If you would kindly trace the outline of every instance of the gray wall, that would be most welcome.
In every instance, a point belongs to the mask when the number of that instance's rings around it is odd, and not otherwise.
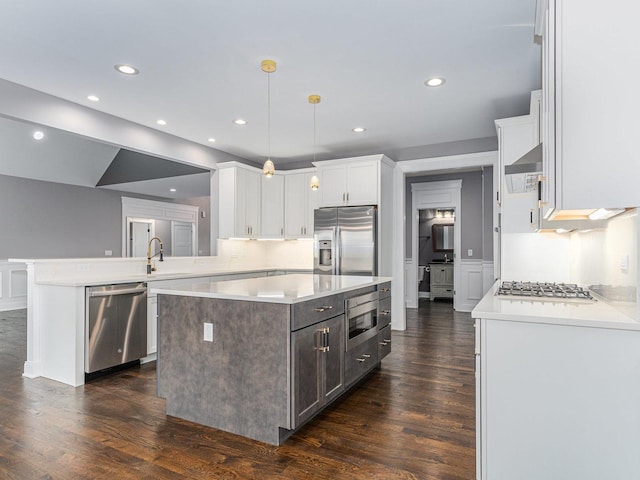
[[[462,180],[461,201],[460,212],[455,212],[459,217],[461,229],[461,244],[462,252],[456,252],[458,258],[467,259],[483,259],[484,252],[487,248],[492,252],[492,236],[489,237],[491,244],[487,246],[485,232],[486,228],[492,229],[490,225],[483,224],[483,206],[484,202],[483,193],[483,171],[470,172],[407,177],[405,185],[406,223],[406,234],[405,257],[410,259],[412,255],[412,202],[411,183],[424,183],[447,180]],[[488,188],[491,192],[492,174],[492,168],[484,168],[484,186],[487,190],[487,181],[490,181]],[[468,249],[473,249],[473,256],[468,255]]]
[[[104,257],[105,250],[113,250],[113,257],[122,256],[121,219],[122,211],[121,196],[172,202],[166,199],[132,194],[125,192],[84,187],[0,175],[0,259],[13,258],[49,258]],[[208,241],[200,248],[208,248]],[[199,231],[205,227],[201,221]]]
[[[199,207],[200,212],[204,212],[206,218],[203,218],[201,213],[198,220],[198,255],[203,256],[207,256],[211,255],[210,251],[211,231],[210,225],[211,219],[211,206],[210,197],[206,196],[207,197],[198,197],[181,200],[181,203]]]

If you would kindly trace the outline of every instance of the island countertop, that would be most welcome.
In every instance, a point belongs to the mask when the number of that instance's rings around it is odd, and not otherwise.
[[[306,274],[290,274],[256,278],[221,281],[194,280],[191,284],[169,287],[151,288],[151,293],[171,295],[226,299],[287,304],[292,304],[332,295],[360,288],[377,285],[392,281],[390,277],[324,275]]]

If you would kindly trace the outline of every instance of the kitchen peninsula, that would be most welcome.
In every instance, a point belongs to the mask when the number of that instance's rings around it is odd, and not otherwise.
[[[276,445],[377,366],[391,348],[390,323],[390,278],[378,277],[296,274],[219,282],[213,281],[198,281],[176,287],[152,288],[150,292],[158,294],[158,395],[166,398],[168,414]]]

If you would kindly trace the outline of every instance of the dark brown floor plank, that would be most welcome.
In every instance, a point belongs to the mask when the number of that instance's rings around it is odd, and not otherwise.
[[[278,448],[165,415],[165,401],[155,396],[155,364],[148,364],[99,379],[82,387],[75,388],[45,379],[25,379],[21,374],[26,354],[26,311],[0,312],[0,479],[137,479],[142,478],[165,479],[381,479],[468,480],[474,478],[475,445],[474,333],[470,315],[452,312],[451,303],[421,301],[420,309],[407,311],[407,331],[393,333],[393,352],[383,361],[382,366],[341,399],[307,424]]]

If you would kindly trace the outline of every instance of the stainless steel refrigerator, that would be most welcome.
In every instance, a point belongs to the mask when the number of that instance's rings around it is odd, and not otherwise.
[[[364,275],[373,276],[377,275],[377,208],[373,206],[360,206],[356,207],[321,208],[314,211],[314,273],[319,274],[348,275]]]

